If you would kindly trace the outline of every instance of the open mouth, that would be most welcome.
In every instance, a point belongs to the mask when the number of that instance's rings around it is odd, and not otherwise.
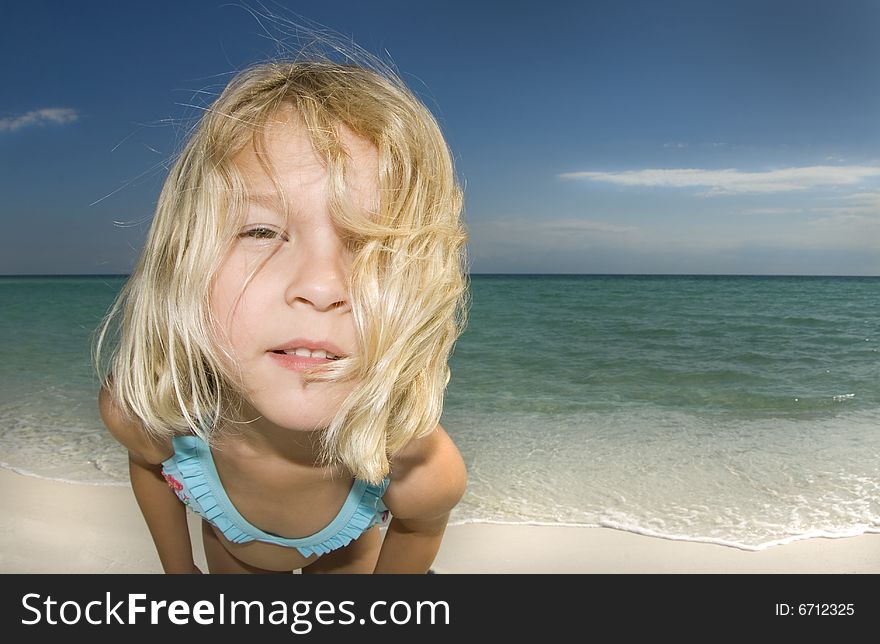
[[[341,357],[323,350],[311,350],[303,348],[296,348],[298,349],[286,350],[273,350],[272,353],[283,355],[294,355],[305,358],[337,360]]]

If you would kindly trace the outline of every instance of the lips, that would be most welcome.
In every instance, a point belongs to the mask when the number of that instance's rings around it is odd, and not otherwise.
[[[341,357],[322,349],[312,350],[305,348],[297,348],[294,350],[277,350],[272,352],[275,354],[293,356],[297,356],[305,358],[327,359],[332,360],[337,360]]]
[[[316,340],[305,338],[294,338],[277,347],[270,349],[270,352],[279,355],[297,356],[304,359],[313,358],[334,360],[347,356],[346,352],[336,345],[331,342],[324,340]]]

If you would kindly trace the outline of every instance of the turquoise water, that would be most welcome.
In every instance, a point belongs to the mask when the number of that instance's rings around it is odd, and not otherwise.
[[[453,513],[453,524],[478,521],[604,526],[671,538],[706,541],[753,549],[815,535],[842,536],[880,530],[880,278],[593,276],[473,276],[469,327],[455,347],[443,424],[459,445],[469,469],[469,491]],[[97,484],[123,484],[127,477],[125,454],[102,429],[95,403],[97,384],[89,367],[89,337],[123,282],[123,278],[80,277],[74,278],[0,278],[0,461],[5,467],[36,475]]]

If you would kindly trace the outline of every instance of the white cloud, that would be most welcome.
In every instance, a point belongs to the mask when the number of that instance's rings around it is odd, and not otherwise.
[[[860,192],[844,196],[835,200],[835,205],[811,208],[810,212],[833,216],[837,216],[845,218],[850,218],[854,216],[862,217],[866,217],[870,219],[880,219],[880,192]]]
[[[874,207],[880,209],[880,192],[860,192],[858,193],[854,193],[845,197],[846,200],[854,202],[861,206]]]
[[[804,209],[796,208],[754,208],[752,209],[748,209],[741,211],[741,214],[748,215],[782,215],[802,213]]]
[[[771,193],[807,190],[812,188],[855,184],[867,178],[880,176],[880,166],[808,166],[773,170],[762,172],[745,172],[735,169],[712,170],[700,169],[650,169],[616,172],[572,172],[559,175],[561,179],[596,181],[625,186],[686,188],[697,187],[710,189],[700,194],[708,196],[756,193]]]
[[[64,124],[78,120],[79,115],[76,110],[68,108],[45,108],[38,110],[34,110],[18,116],[0,118],[0,132],[7,131],[15,131],[33,125],[48,123],[59,124]]]
[[[705,148],[718,148],[727,146],[727,144],[723,142],[709,141],[690,143],[682,141],[669,141],[662,144],[662,147],[667,149],[671,148],[680,149],[688,148],[694,146]]]
[[[636,232],[639,228],[632,226],[615,224],[603,221],[573,218],[566,218],[546,219],[517,217],[500,217],[491,220],[479,222],[475,225],[484,225],[502,228],[512,231],[526,233],[532,237],[537,238],[555,234],[599,234],[624,235]]]
[[[566,218],[547,219],[518,217],[500,217],[488,220],[478,220],[467,224],[472,244],[484,250],[506,248],[541,248],[549,250],[563,248],[591,247],[597,244],[624,243],[631,240],[639,231],[638,227],[588,219]]]
[[[538,225],[521,219],[518,223],[524,223],[527,227],[531,227],[534,234],[559,233],[596,233],[616,235],[625,235],[637,231],[637,227],[631,226],[619,225],[601,221],[581,219],[557,219],[543,221]]]

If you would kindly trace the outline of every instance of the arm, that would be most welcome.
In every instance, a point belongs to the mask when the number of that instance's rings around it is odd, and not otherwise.
[[[464,463],[458,449],[439,424],[428,436],[413,441],[395,456],[392,465],[392,480],[383,499],[393,516],[382,545],[374,573],[426,573],[436,556],[452,509],[460,500],[466,489],[467,475]]]
[[[165,573],[199,573],[193,561],[191,542],[186,517],[186,508],[169,488],[161,473],[161,467],[150,463],[130,452],[129,460],[131,485],[139,506],[149,529]]]
[[[129,467],[132,489],[152,537],[165,572],[200,572],[194,566],[185,508],[170,489],[161,474],[161,462],[171,454],[170,442],[163,444],[150,439],[140,424],[125,417],[106,389],[102,388],[99,397],[99,407],[102,420],[110,432],[129,452]]]
[[[449,516],[448,512],[433,519],[401,519],[394,517],[388,527],[374,574],[396,573],[408,573],[425,574],[434,560],[439,549]]]

